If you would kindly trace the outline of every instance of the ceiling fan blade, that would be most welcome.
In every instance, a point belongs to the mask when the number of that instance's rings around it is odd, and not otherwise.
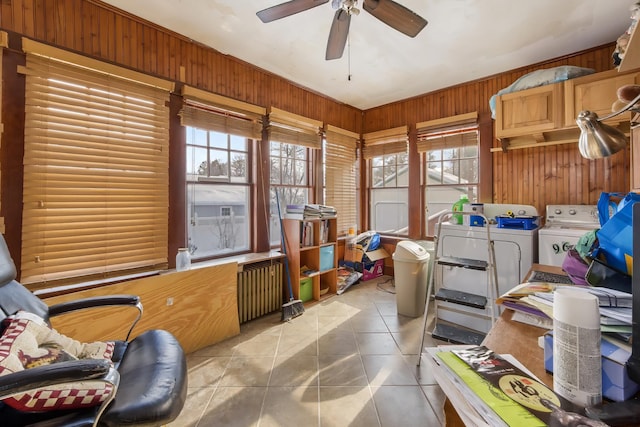
[[[400,32],[410,37],[414,37],[427,25],[427,21],[412,11],[392,0],[364,0],[363,9],[370,13],[375,17],[386,24]]]
[[[257,12],[257,16],[260,18],[262,22],[267,23],[276,20],[319,6],[328,2],[330,0],[291,0],[291,1],[270,7]]]
[[[328,39],[325,60],[331,60],[341,58],[343,54],[346,43],[350,25],[351,15],[343,9],[339,9],[335,13]]]

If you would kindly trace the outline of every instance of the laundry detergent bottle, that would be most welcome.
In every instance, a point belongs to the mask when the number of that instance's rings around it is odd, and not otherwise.
[[[465,194],[463,194],[458,201],[453,204],[452,211],[455,212],[460,212],[464,211],[464,204],[469,204],[468,196]],[[459,214],[453,214],[452,216],[451,223],[460,225],[463,224],[463,216]]]

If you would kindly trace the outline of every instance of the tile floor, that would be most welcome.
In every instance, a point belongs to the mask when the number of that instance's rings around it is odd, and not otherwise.
[[[281,322],[281,313],[277,312],[241,325],[240,335],[188,355],[189,383],[187,402],[180,416],[169,426],[255,426],[259,427],[316,426],[328,427],[385,426],[442,426],[444,395],[428,371],[427,364],[416,367],[423,319],[398,315],[392,278],[383,277],[354,285],[341,295],[332,297],[318,303],[305,305],[305,313],[289,322]],[[428,335],[424,345],[435,345]]]

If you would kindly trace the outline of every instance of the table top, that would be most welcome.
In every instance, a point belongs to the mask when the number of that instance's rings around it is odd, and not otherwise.
[[[534,326],[511,320],[514,311],[505,309],[487,335],[482,344],[499,354],[511,354],[530,371],[544,383],[551,388],[553,387],[553,376],[544,370],[544,349],[538,345],[538,339],[548,330]],[[446,399],[444,410],[447,427],[464,427],[464,423],[460,418],[450,401]],[[540,271],[557,274],[565,274],[561,268],[553,266],[533,264],[524,281],[535,271]]]
[[[544,351],[538,344],[538,338],[544,335],[547,330],[534,326],[510,320],[514,311],[506,309],[503,312],[487,335],[482,344],[499,354],[511,354],[532,372],[536,376],[549,387],[553,386],[553,376],[544,370]],[[558,274],[564,274],[563,270],[559,267],[536,264],[534,264],[527,276],[528,278],[533,271],[541,271]]]

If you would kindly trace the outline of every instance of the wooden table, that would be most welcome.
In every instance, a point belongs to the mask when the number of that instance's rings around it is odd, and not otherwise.
[[[553,376],[544,370],[544,351],[538,344],[538,338],[548,330],[511,320],[513,311],[508,309],[503,312],[487,335],[482,344],[499,354],[511,354],[536,376],[549,387],[553,387]],[[451,403],[446,399],[444,409],[446,426],[459,427],[465,426]],[[533,271],[541,271],[558,274],[565,274],[560,267],[534,264],[527,276]]]

